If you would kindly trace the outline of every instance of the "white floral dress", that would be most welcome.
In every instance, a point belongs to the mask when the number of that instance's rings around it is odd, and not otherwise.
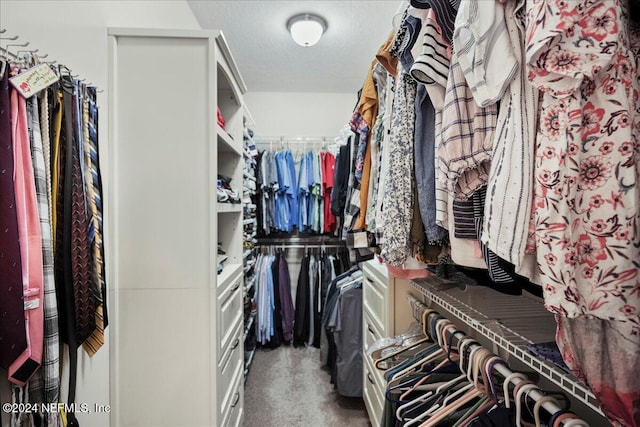
[[[625,333],[640,334],[640,289],[638,272],[640,265],[640,196],[638,184],[638,137],[640,130],[637,53],[638,33],[630,27],[625,0],[534,0],[529,2],[526,47],[529,80],[542,91],[540,118],[536,144],[534,179],[535,183],[530,248],[535,245],[546,307],[552,312],[569,317],[585,316],[623,321]]]

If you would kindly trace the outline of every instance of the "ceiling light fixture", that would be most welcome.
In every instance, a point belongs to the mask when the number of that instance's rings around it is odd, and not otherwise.
[[[327,24],[326,20],[319,16],[314,14],[305,13],[303,14],[295,15],[288,20],[287,27],[294,41],[299,45],[306,47],[315,45],[321,38],[327,28]]]

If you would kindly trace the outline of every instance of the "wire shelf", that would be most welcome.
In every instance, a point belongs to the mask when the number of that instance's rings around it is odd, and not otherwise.
[[[412,286],[423,295],[428,306],[434,303],[492,342],[496,353],[496,348],[500,348],[510,356],[515,358],[599,414],[603,415],[594,394],[575,377],[566,373],[551,363],[538,358],[527,351],[526,344],[554,340],[555,321],[552,315],[546,311],[541,303],[521,296],[504,295],[484,287],[453,288],[446,290],[439,290],[426,279],[419,279],[411,282]]]

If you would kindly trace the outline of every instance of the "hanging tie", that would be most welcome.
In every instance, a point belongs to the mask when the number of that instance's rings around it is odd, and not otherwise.
[[[104,343],[104,329],[107,325],[106,310],[106,285],[104,277],[104,265],[102,235],[102,188],[99,164],[98,149],[97,116],[96,93],[95,88],[89,86],[83,105],[83,123],[86,175],[87,203],[90,215],[90,223],[89,232],[92,255],[92,261],[94,284],[94,293],[97,305],[95,313],[95,328],[92,334],[83,344],[85,351],[92,357]]]
[[[22,268],[18,235],[17,215],[15,205],[15,191],[13,182],[14,170],[14,158],[11,131],[10,102],[8,76],[10,67],[6,67],[0,88],[0,367],[6,369],[27,347],[24,311],[22,276]]]
[[[9,379],[12,383],[22,386],[31,378],[42,362],[43,342],[43,304],[44,288],[42,243],[40,221],[38,210],[33,164],[31,158],[26,101],[14,90],[11,94],[12,136],[14,144],[14,183],[16,198],[16,210],[18,217],[18,230],[22,263],[22,272],[24,303],[24,314],[27,333],[27,348],[11,364],[8,370]]]
[[[77,129],[74,125],[81,119],[77,115],[74,107],[72,94],[65,91],[64,95],[65,109],[65,123],[67,134],[67,143],[66,154],[71,155],[71,159],[66,158],[66,165],[71,167],[71,171],[65,171],[67,177],[71,176],[71,254],[77,340],[78,345],[84,342],[92,334],[95,328],[95,321],[96,303],[93,290],[94,288],[92,270],[92,264],[89,239],[89,217],[86,209],[84,193],[84,182],[82,174],[80,158],[81,154],[80,137],[73,131]]]

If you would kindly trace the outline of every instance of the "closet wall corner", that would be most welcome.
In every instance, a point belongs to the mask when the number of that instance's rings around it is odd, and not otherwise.
[[[243,209],[241,202],[244,163],[243,154],[244,118],[247,110],[243,98],[246,88],[221,31],[211,31],[110,28],[108,32],[110,48],[110,108],[112,126],[110,134],[110,218],[118,218],[110,224],[113,267],[114,311],[119,333],[112,335],[112,425],[241,425],[243,417],[244,352],[243,347]],[[158,390],[163,390],[164,400],[171,405],[159,405],[155,398]]]

